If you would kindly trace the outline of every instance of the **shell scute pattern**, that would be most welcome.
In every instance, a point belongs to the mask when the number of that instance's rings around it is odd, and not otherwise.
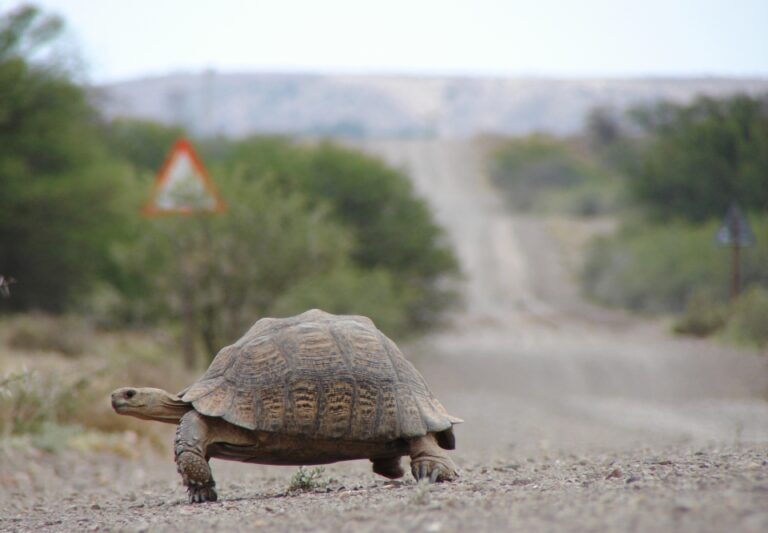
[[[287,387],[289,400],[288,401],[289,408],[287,411],[285,423],[285,431],[291,434],[308,435],[315,433],[318,416],[318,397],[319,399],[318,383],[313,380],[301,378],[289,380]]]
[[[354,402],[354,409],[350,409],[351,413],[350,428],[350,434],[351,438],[363,441],[372,439],[377,430],[377,419],[382,428],[386,426],[386,422],[379,418],[379,413],[382,407],[379,398],[379,392],[378,385],[370,379],[362,378],[355,379]]]
[[[319,419],[319,434],[331,438],[340,438],[350,434],[353,407],[355,403],[355,383],[350,380],[337,380],[324,383],[323,390],[323,402]]]

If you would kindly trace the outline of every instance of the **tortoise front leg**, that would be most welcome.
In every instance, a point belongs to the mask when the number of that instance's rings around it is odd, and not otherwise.
[[[208,443],[210,429],[204,416],[193,410],[187,413],[182,417],[176,432],[175,447],[175,458],[178,470],[188,491],[190,504],[217,500],[215,485],[209,465],[206,450]]]
[[[439,446],[433,433],[429,433],[423,437],[412,439],[410,443],[411,469],[413,475],[416,480],[427,479],[431,482],[446,481],[450,481],[458,477],[457,468],[451,459],[443,449]]]

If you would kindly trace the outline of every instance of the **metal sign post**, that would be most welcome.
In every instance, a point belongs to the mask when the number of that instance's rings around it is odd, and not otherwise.
[[[741,248],[751,246],[755,244],[755,238],[749,223],[736,203],[732,203],[725,216],[723,223],[718,231],[716,235],[716,241],[719,245],[731,247],[731,270],[730,299],[733,300],[737,297],[741,289]]]
[[[142,210],[142,214],[147,217],[178,216],[191,216],[226,212],[226,206],[215,187],[201,161],[191,144],[186,139],[180,139],[174,145],[157,177],[150,199]],[[177,251],[175,255],[178,265],[177,269],[183,327],[182,342],[182,351],[186,368],[194,368],[196,361],[194,337],[196,329],[196,319],[194,309],[194,286],[188,262],[190,251],[190,241],[178,235],[168,235]]]

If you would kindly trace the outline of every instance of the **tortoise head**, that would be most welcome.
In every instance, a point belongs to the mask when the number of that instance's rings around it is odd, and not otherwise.
[[[143,419],[177,424],[185,413],[192,409],[191,405],[183,401],[177,396],[161,389],[143,387],[145,388],[126,387],[117,389],[111,393],[111,401],[113,409],[119,414],[132,416]]]

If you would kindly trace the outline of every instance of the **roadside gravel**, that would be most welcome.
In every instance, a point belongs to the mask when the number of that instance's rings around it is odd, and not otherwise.
[[[293,469],[255,466],[244,469],[231,464],[215,463],[222,501],[203,505],[189,505],[171,464],[156,463],[158,458],[127,462],[109,455],[86,458],[73,453],[41,459],[48,487],[20,487],[2,492],[0,531],[255,531],[422,531],[426,532],[479,531],[726,531],[765,532],[768,528],[768,461],[763,447],[731,446],[727,447],[681,447],[581,454],[546,451],[525,456],[512,453],[507,459],[485,463],[460,457],[462,479],[452,484],[420,485],[411,480],[388,482],[372,475],[364,462],[329,466],[322,477],[322,485],[309,492],[287,492]]]

